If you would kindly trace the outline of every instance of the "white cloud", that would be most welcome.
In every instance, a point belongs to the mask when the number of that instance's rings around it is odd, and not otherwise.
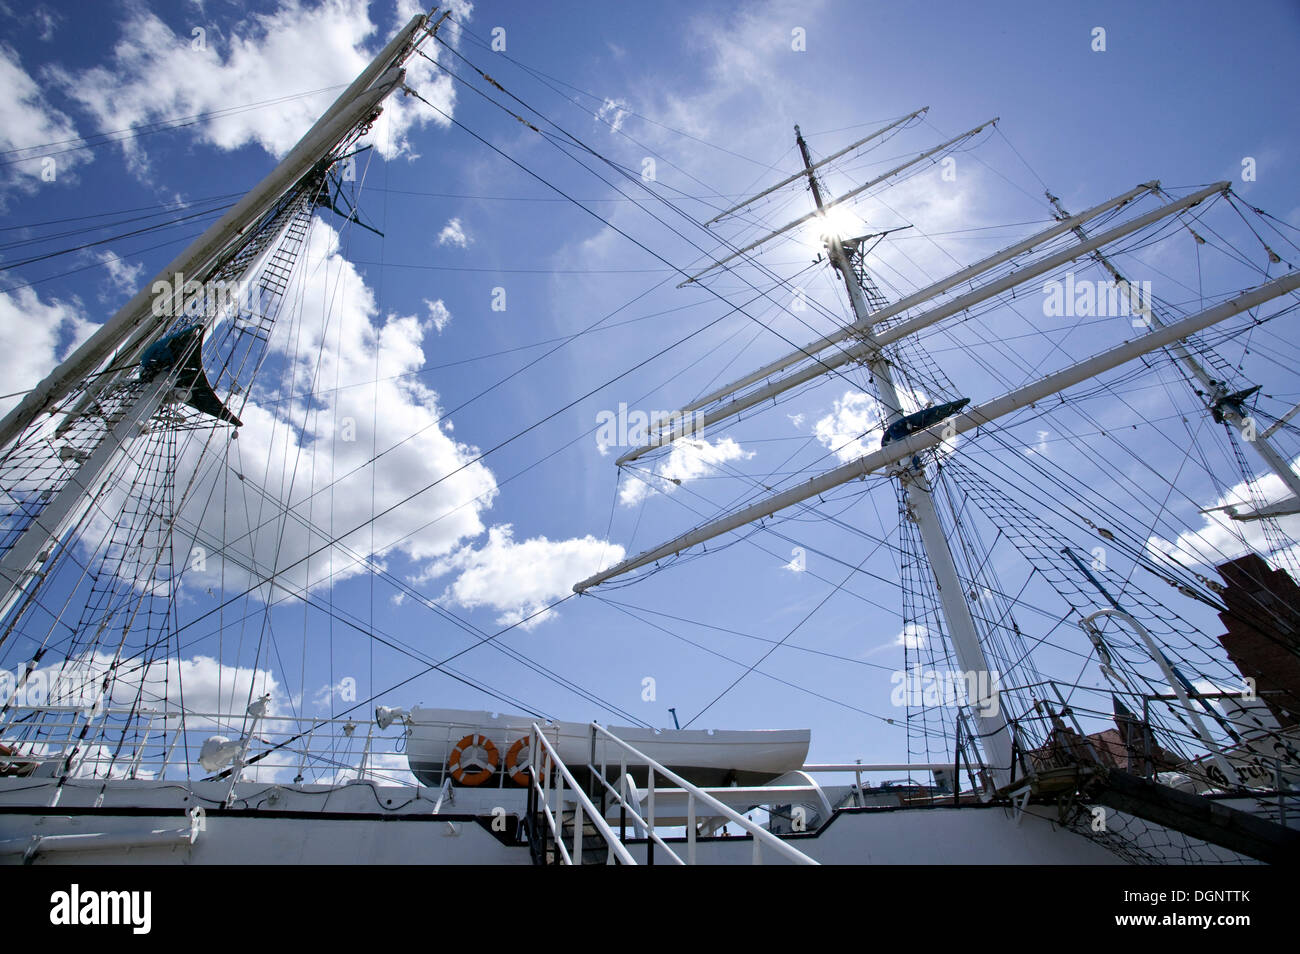
[[[220,665],[214,657],[198,655],[179,660],[169,657],[148,662],[137,659],[116,660],[111,653],[97,651],[92,654],[43,666],[27,677],[22,699],[29,705],[68,705],[90,709],[98,702],[118,709],[140,705],[144,708],[201,714],[187,721],[188,729],[231,728],[233,724],[209,718],[216,714],[242,715],[249,704],[269,694],[268,715],[282,712],[288,700],[281,685],[269,670]],[[115,670],[107,697],[100,694],[106,672]],[[43,700],[32,694],[38,684],[44,696]]]
[[[944,181],[941,166],[922,164],[868,197],[854,202],[853,214],[875,231],[913,223],[921,232],[905,231],[887,238],[872,253],[877,281],[887,282],[904,293],[920,288],[957,269],[957,262],[973,261],[985,246],[969,241],[952,242],[942,236],[967,228],[972,221],[986,220],[986,202],[997,194],[987,181],[988,176],[975,160],[957,156],[957,180]],[[1006,242],[991,237],[986,250],[990,252]],[[935,132],[927,145],[935,145],[944,140]],[[871,171],[883,173],[895,163]],[[949,293],[955,295],[967,290],[960,287]],[[932,242],[925,235],[941,236]],[[862,180],[871,177],[861,172]]]
[[[637,94],[629,101],[616,95],[604,97],[596,115],[620,125],[631,110],[658,118],[666,128],[651,125],[644,130],[643,141],[664,148],[665,156],[681,145],[676,130],[744,151],[760,152],[769,146],[772,127],[757,129],[751,117],[788,117],[807,105],[796,102],[796,91],[783,74],[791,56],[803,56],[790,50],[790,6],[770,0],[733,6],[718,13],[692,14],[679,32],[690,57],[704,63],[704,81],[693,84],[688,92],[680,92],[680,84],[638,83],[630,88]],[[806,25],[817,16],[822,0],[807,0],[799,5],[800,19]],[[625,49],[609,41],[606,46],[614,60],[625,59]],[[790,129],[783,118],[777,121],[784,132]],[[693,173],[706,173],[708,168],[702,166]]]
[[[5,44],[0,44],[0,88],[4,93],[0,98],[0,151],[28,150],[32,147],[49,145],[49,149],[20,153],[33,156],[4,167],[0,172],[0,189],[15,188],[29,193],[47,183],[51,161],[55,182],[77,163],[88,160],[88,154],[62,151],[68,148],[66,141],[76,139],[79,134],[69,117],[49,104],[40,86],[23,68],[17,53]]]
[[[486,607],[498,612],[497,623],[510,626],[528,618],[522,628],[531,629],[552,615],[552,610],[533,616],[549,604],[570,594],[574,583],[623,559],[624,548],[589,536],[555,542],[542,536],[515,543],[511,524],[491,528],[487,543],[478,548],[467,547],[430,567],[428,577],[436,577],[451,571],[459,571],[457,578],[448,587],[441,598],[469,609]]]
[[[39,39],[44,42],[49,42],[53,37],[55,31],[62,21],[63,17],[42,4],[31,11],[30,17],[39,30]]]
[[[452,318],[450,311],[441,299],[433,301],[424,298],[424,303],[428,310],[428,320],[437,332],[441,333],[450,322]]]
[[[591,538],[555,541],[539,538],[515,544],[509,527],[495,529],[480,550],[469,544],[486,530],[483,517],[499,493],[493,473],[477,457],[478,449],[452,439],[449,422],[440,421],[439,397],[414,374],[426,365],[423,340],[430,324],[414,315],[379,315],[374,294],[355,267],[341,257],[338,232],[317,218],[312,227],[285,301],[299,303],[282,310],[260,380],[248,400],[222,394],[244,423],[225,451],[207,456],[199,470],[203,431],[186,432],[175,471],[175,487],[190,489],[178,515],[176,545],[185,567],[180,597],[227,599],[271,576],[288,592],[331,585],[400,553],[418,566],[432,564],[419,580],[459,571],[445,598],[466,607],[489,606],[511,623],[569,592],[572,583],[597,569],[602,554],[621,559],[622,549]],[[126,489],[120,485],[107,494],[101,513],[119,512]],[[106,516],[82,536],[84,540],[104,539]],[[170,581],[134,581],[166,596]],[[269,600],[272,588],[262,584],[253,595]],[[194,560],[191,542],[204,549],[201,565]]]
[[[628,114],[627,103],[617,100],[606,98],[597,112],[596,116],[598,120],[609,125],[611,132],[616,132],[620,130]]]
[[[466,234],[459,218],[451,218],[439,233],[437,241],[440,246],[453,245],[464,249],[471,241]]]
[[[831,413],[817,420],[813,426],[813,432],[821,444],[833,452],[840,461],[848,462],[880,449],[884,429],[882,422],[882,406],[873,396],[861,391],[849,390],[833,402]],[[905,413],[912,413],[929,405],[929,401],[923,393],[902,391],[900,395]],[[943,455],[951,454],[961,436],[955,435],[938,446],[938,454]]]
[[[187,569],[185,580],[199,592],[223,579],[227,597],[251,583],[245,567],[255,563],[259,577],[278,569],[281,582],[291,589],[324,585],[366,569],[341,548],[373,560],[397,551],[416,561],[440,558],[486,529],[481,517],[498,494],[495,479],[486,465],[474,461],[477,449],[454,440],[442,422],[438,396],[415,375],[426,363],[422,345],[427,324],[414,315],[380,315],[372,292],[354,266],[341,257],[338,232],[318,218],[314,223],[286,300],[302,304],[284,308],[270,344],[272,354],[247,405],[231,402],[244,424],[230,450],[228,468],[210,466],[200,474],[181,513],[179,545],[188,545],[193,526],[200,527],[197,543],[210,553],[204,570]],[[176,486],[187,486],[196,469],[199,440],[187,445],[177,469]]]
[[[879,448],[883,430],[879,403],[872,397],[864,392],[847,390],[842,397],[834,401],[832,412],[814,423],[813,430],[820,443],[834,452],[839,459],[845,462],[858,458]]]
[[[287,740],[286,748],[245,768],[241,776],[245,781],[284,782],[304,768],[309,782],[336,784],[356,777],[366,736],[364,725],[348,739],[339,732],[334,758],[322,764],[310,759],[304,767],[300,753],[303,741],[290,738],[302,728],[298,719],[268,718],[255,723],[245,715],[249,704],[269,695],[266,716],[284,716],[293,702],[270,670],[219,664],[212,656],[196,655],[179,661],[171,657],[148,663],[130,659],[119,662],[108,698],[99,695],[105,673],[115,664],[111,654],[98,652],[82,659],[43,666],[27,678],[20,701],[34,706],[67,705],[94,712],[106,705],[116,708],[139,707],[185,714],[192,770],[199,774],[198,747],[205,736],[218,735],[235,741],[253,731],[250,755],[256,756]],[[131,774],[133,751],[115,752],[115,745],[93,744],[82,746],[70,772],[75,777],[124,778]],[[414,784],[403,753],[390,751],[396,738],[379,732],[372,741],[366,772],[382,784]],[[177,720],[156,721],[149,758],[155,759],[157,741],[179,725]],[[38,757],[54,754],[55,743],[23,746],[21,751]],[[144,760],[134,775],[144,779],[156,777],[160,766],[154,761]],[[313,735],[317,752],[332,743],[326,731]],[[328,705],[332,689],[326,685],[316,696],[317,706]],[[172,750],[173,759],[184,759],[187,748],[180,744]],[[0,676],[0,687],[9,697],[15,686]],[[344,680],[333,691],[356,690]]]
[[[143,263],[131,264],[110,251],[104,250],[97,255],[106,268],[108,284],[116,294],[129,298],[139,290],[144,269]]]
[[[907,623],[895,638],[893,645],[912,650],[926,649],[929,641],[930,635],[929,628],[922,624]]]
[[[712,473],[719,467],[734,460],[751,459],[755,452],[745,451],[733,438],[723,438],[712,444],[705,439],[681,439],[672,444],[670,451],[656,467],[651,475],[629,470],[619,493],[619,501],[625,506],[632,506],[655,492],[670,493],[682,483]]]
[[[43,3],[33,5],[29,3],[16,10],[5,0],[0,0],[0,15],[32,30],[40,41],[45,42],[51,41],[57,28],[62,24],[64,17]],[[10,34],[15,31],[11,27]]]
[[[235,740],[254,727],[245,714],[249,704],[269,695],[266,715],[284,714],[289,700],[277,679],[269,670],[219,664],[213,656],[197,655],[179,660],[169,657],[148,662],[137,659],[116,660],[110,653],[96,652],[78,659],[52,664],[37,671],[52,690],[46,703],[27,698],[30,704],[65,704],[93,711],[104,706],[158,710],[186,714],[184,726],[188,733],[218,734]],[[131,771],[131,751],[124,755],[107,745],[91,745],[82,749],[71,774],[77,777],[127,777]],[[259,751],[259,740],[291,734],[292,722],[274,719],[258,723],[252,751]],[[250,780],[271,780],[285,771],[282,765],[268,763],[250,767],[243,776]],[[154,778],[160,766],[155,762],[143,761],[135,777]],[[153,731],[165,733],[179,726],[179,719],[155,722]],[[104,677],[111,667],[115,670],[107,698],[99,695]],[[172,757],[184,758],[185,747],[176,746]],[[195,746],[201,737],[190,737],[190,746]],[[37,674],[29,675],[27,693]],[[197,747],[189,751],[197,761]],[[190,768],[200,772],[196,761]]]
[[[43,301],[31,287],[0,294],[0,383],[4,394],[24,391],[38,384],[53,367],[95,330],[96,326],[83,317],[84,309],[79,301],[65,302],[58,299]],[[7,413],[21,398],[0,399],[0,413]]]
[[[1037,430],[1037,442],[1031,447],[1025,448],[1024,453],[1028,456],[1038,455],[1039,456],[1047,456],[1048,452],[1047,439],[1051,433],[1046,430]]]
[[[370,20],[367,0],[331,0],[319,3],[282,0],[272,13],[252,15],[224,36],[209,28],[198,50],[195,36],[175,33],[163,20],[142,6],[132,6],[109,63],[78,72],[58,70],[51,74],[67,94],[78,101],[94,118],[101,131],[125,129],[178,117],[204,115],[193,129],[200,140],[227,151],[255,143],[276,157],[286,153],[346,85],[370,62],[375,51],[390,38]],[[384,158],[413,155],[409,135],[414,128],[430,122],[444,126],[448,121],[412,97],[392,96],[369,137]],[[450,79],[418,56],[407,62],[407,83],[450,115],[455,98]],[[136,173],[147,174],[148,160],[139,139],[123,138],[121,146]],[[323,92],[251,109],[231,110],[275,98],[319,90]]]
[[[1213,509],[1202,515],[1201,528],[1182,532],[1173,543],[1158,536],[1151,536],[1146,545],[1155,552],[1168,554],[1183,562],[1192,560],[1208,567],[1251,551],[1268,555],[1272,547],[1266,536],[1261,521],[1236,521],[1224,509]],[[1248,484],[1243,480],[1231,487],[1210,506],[1214,508],[1233,507],[1240,515],[1255,511]],[[1275,503],[1290,496],[1290,491],[1276,475],[1270,472],[1255,482],[1266,503]],[[1283,536],[1291,540],[1300,539],[1300,514],[1275,518]],[[1291,563],[1300,562],[1300,544],[1287,548]],[[1290,464],[1294,470],[1300,464],[1298,458]]]
[[[379,785],[398,785],[415,787],[418,783],[410,771],[408,759],[404,752],[383,752],[371,751],[367,757],[365,778]],[[338,759],[348,763],[348,767],[339,768],[332,772],[327,771],[312,778],[312,784],[340,785],[358,778],[363,740],[357,733],[358,741],[351,747],[357,751],[345,751]],[[382,738],[372,740],[372,747],[393,743]]]

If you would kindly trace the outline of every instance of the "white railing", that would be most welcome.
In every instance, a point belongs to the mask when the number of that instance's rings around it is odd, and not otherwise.
[[[654,848],[659,846],[675,864],[695,864],[698,821],[697,806],[703,806],[708,812],[708,818],[721,817],[736,825],[753,838],[753,864],[761,864],[765,847],[788,861],[797,864],[816,865],[816,861],[759,824],[746,817],[704,789],[686,780],[594,722],[591,726],[591,749],[595,752],[597,734],[606,740],[601,752],[606,753],[611,742],[620,752],[618,789],[610,784],[607,777],[607,755],[602,754],[602,765],[588,764],[588,769],[612,797],[621,812],[626,812],[646,834],[648,858],[652,861]],[[682,858],[656,831],[655,801],[658,790],[656,780],[658,774],[686,795],[686,859]],[[638,791],[628,771],[629,761],[634,767],[643,766],[647,769],[647,786],[643,793]]]
[[[635,860],[581,788],[567,767],[561,760],[539,725],[534,722],[529,751],[529,765],[533,794],[537,801],[538,812],[530,813],[530,819],[540,814],[545,818],[562,864],[582,863],[584,830],[588,819],[604,841],[607,849],[606,863],[636,864]],[[574,803],[572,852],[565,846],[563,834],[564,799],[566,781]],[[547,850],[543,842],[542,851]]]

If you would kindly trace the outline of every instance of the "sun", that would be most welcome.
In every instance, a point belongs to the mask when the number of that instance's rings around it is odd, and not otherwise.
[[[822,248],[831,237],[845,239],[860,234],[864,227],[859,218],[844,206],[833,206],[810,220],[805,231],[805,241],[818,249]]]

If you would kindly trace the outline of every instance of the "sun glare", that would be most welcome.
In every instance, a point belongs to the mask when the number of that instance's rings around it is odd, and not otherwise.
[[[810,220],[805,231],[805,241],[820,251],[827,239],[833,236],[844,240],[860,234],[865,230],[862,222],[848,209],[842,206],[834,206],[818,216]]]

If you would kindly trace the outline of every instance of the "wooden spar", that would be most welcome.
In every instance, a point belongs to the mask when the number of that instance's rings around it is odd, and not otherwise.
[[[668,541],[573,585],[575,594],[762,518],[858,478],[862,478],[938,444],[953,436],[976,428],[1195,333],[1246,310],[1300,288],[1300,272],[1293,272],[1246,292],[1226,302],[1164,326],[989,401],[962,414],[901,439],[781,493],[775,494],[739,511]]]
[[[42,411],[47,410],[108,359],[124,340],[160,323],[152,313],[154,283],[170,283],[178,272],[187,278],[201,276],[213,260],[253,222],[263,215],[355,126],[367,120],[380,103],[403,82],[404,72],[388,65],[404,55],[406,47],[427,18],[415,16],[356,79],[275,168],[239,202],[192,243],[40,383],[0,421],[0,449],[15,439]]]
[[[702,271],[690,277],[676,287],[680,287],[694,282],[704,275],[802,224],[822,215],[827,210],[843,203],[895,175],[960,141],[976,134],[989,126],[997,123],[998,119],[994,118],[918,155],[914,158],[888,171],[843,195],[826,203],[823,209],[816,210],[791,222],[758,240],[726,257],[715,262]]]
[[[1229,389],[1226,382],[1216,380],[1194,355],[1180,341],[1170,344],[1170,350],[1205,389],[1204,399],[1208,410],[1221,416],[1241,432],[1247,421],[1239,408],[1230,399]],[[1248,441],[1272,471],[1288,488],[1293,499],[1300,499],[1300,480],[1289,460],[1275,449],[1270,441],[1271,429]],[[1133,285],[1125,280],[1120,271],[1101,250],[1094,252],[1094,257],[1111,276],[1116,285],[1125,289],[1137,314],[1141,311],[1143,304]],[[1146,320],[1160,326],[1164,321],[1146,304]],[[1049,192],[1048,199],[1060,213],[1064,213],[1060,200]],[[1081,241],[1087,240],[1087,233],[1081,226],[1074,229]],[[1258,511],[1260,516],[1273,515]]]
[[[839,158],[870,141],[883,135],[895,128],[927,112],[930,107],[926,106],[882,128],[815,163],[811,168],[815,170]],[[806,176],[807,172],[802,170],[715,216],[704,224],[709,226],[762,198]]]
[[[876,312],[871,316],[874,323],[905,311],[1020,255],[1051,239],[1114,209],[1122,207],[1145,193],[1152,192],[1159,188],[1159,181],[1153,181],[1143,184],[1074,216],[1067,218],[968,267],[960,270]],[[684,414],[711,404],[852,336],[856,328],[851,326],[831,333],[761,368],[684,406],[679,413]]]
[[[1215,193],[1225,191],[1231,186],[1229,182],[1218,182],[1186,197],[1153,210],[1079,244],[1038,260],[1020,269],[881,332],[874,338],[877,346],[890,344],[1001,293],[1140,229],[1160,219],[1194,206]],[[819,358],[809,366],[757,389],[704,416],[704,427],[756,405],[827,372],[864,356],[864,345]],[[675,438],[666,434],[655,438],[654,442],[628,452],[618,459],[618,465],[630,462]],[[897,312],[899,306],[892,306],[871,316],[874,321]],[[860,333],[865,329],[858,325],[855,330]]]

